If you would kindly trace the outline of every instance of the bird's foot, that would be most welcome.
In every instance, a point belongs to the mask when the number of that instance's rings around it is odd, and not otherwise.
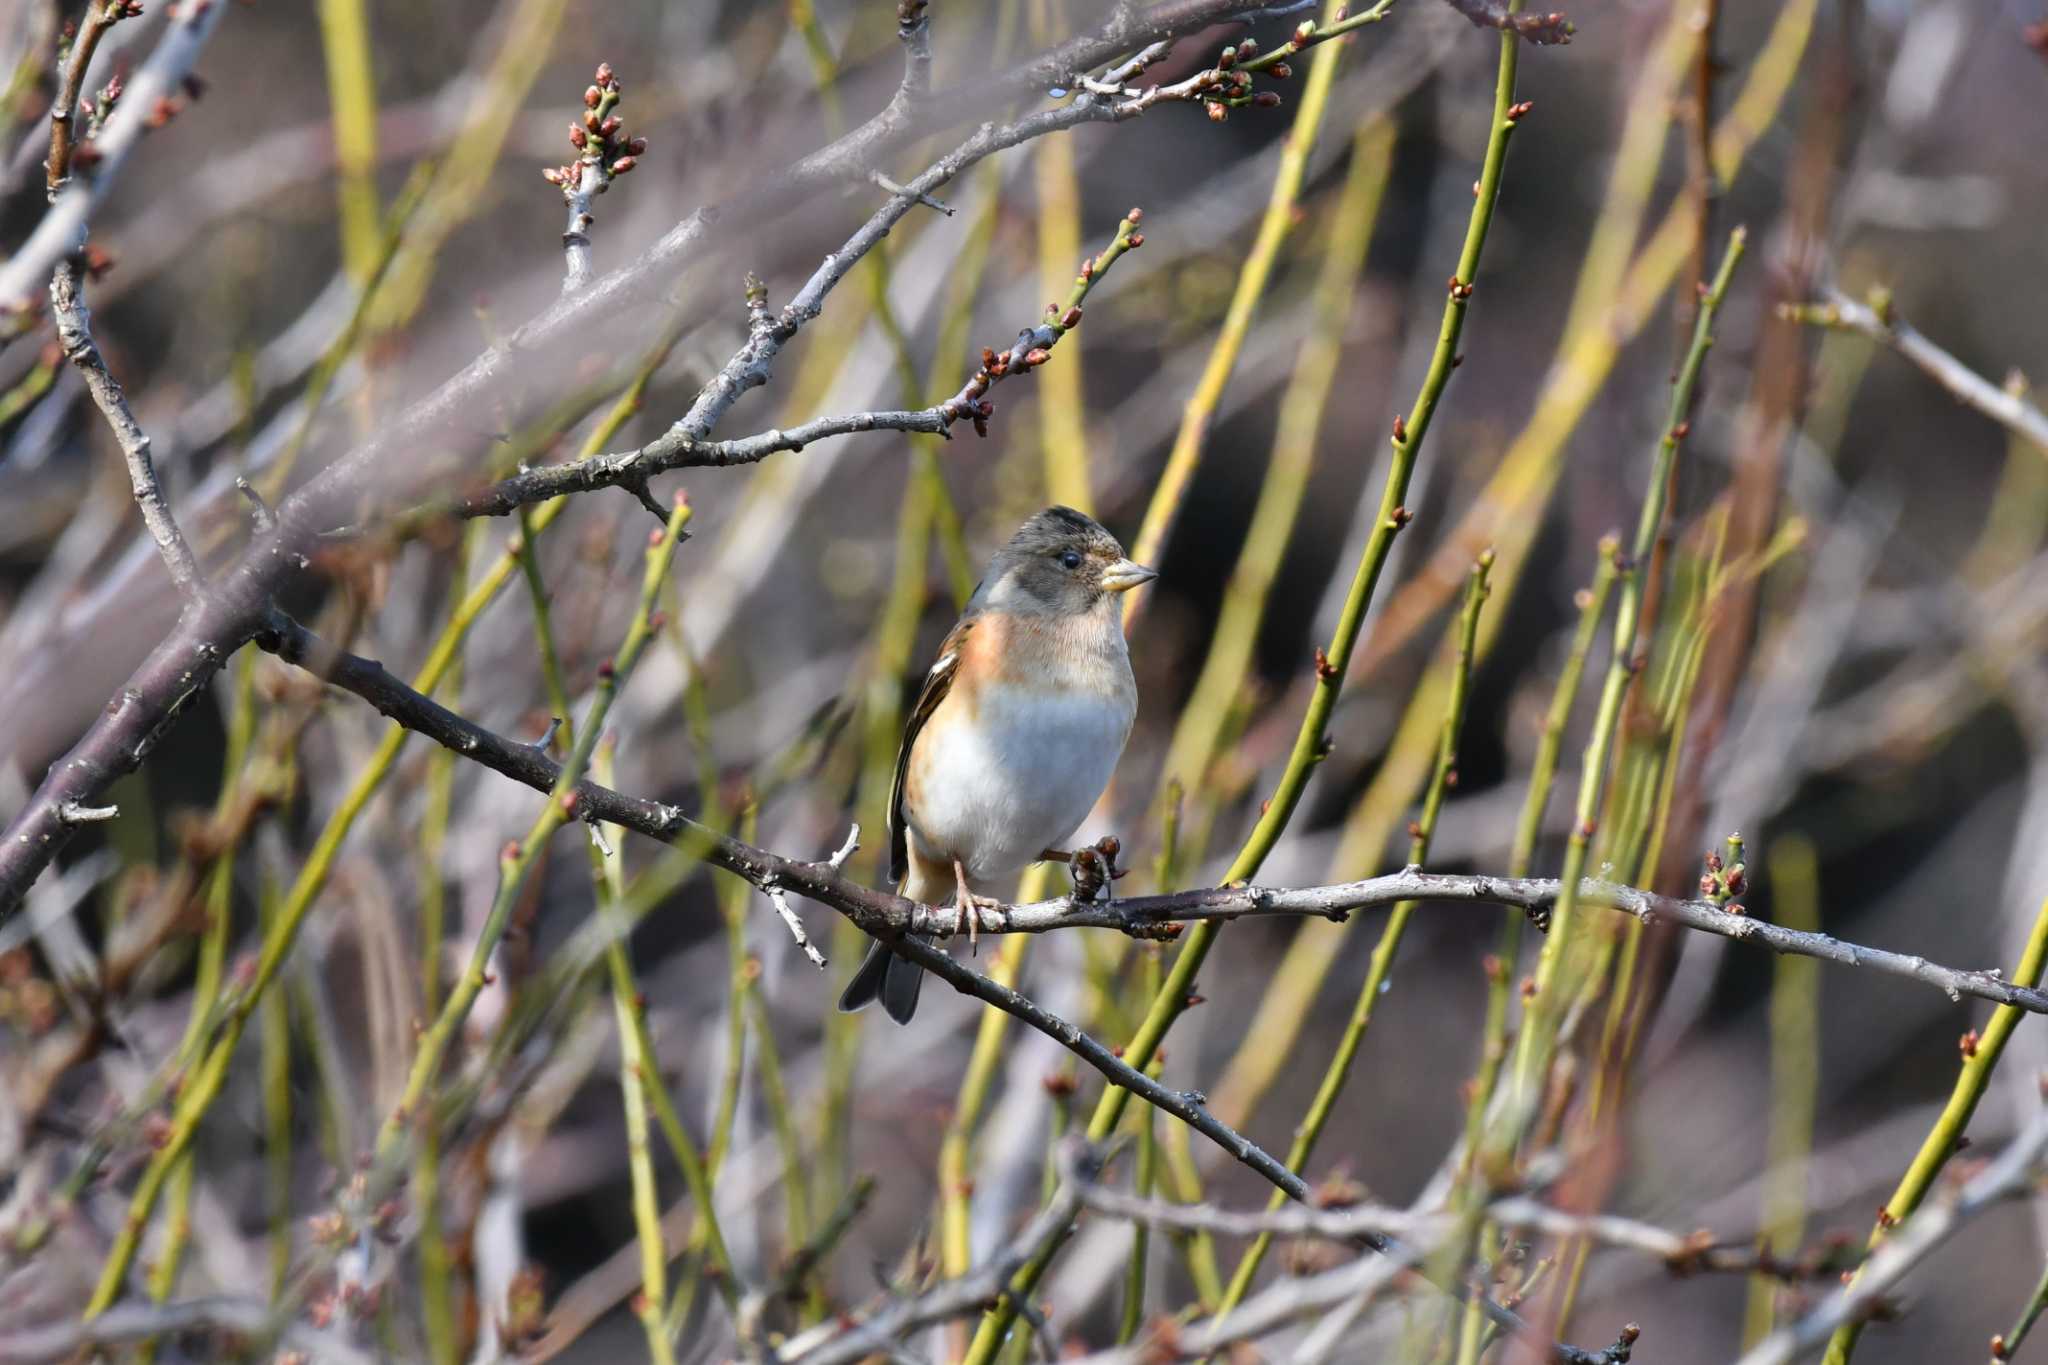
[[[970,956],[978,955],[978,934],[980,926],[980,910],[985,907],[991,908],[1000,903],[997,899],[978,895],[971,891],[962,863],[957,858],[954,862],[957,893],[955,905],[956,917],[953,932],[956,936],[964,929],[970,940]]]

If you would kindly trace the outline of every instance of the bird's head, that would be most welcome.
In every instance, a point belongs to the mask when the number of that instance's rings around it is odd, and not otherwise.
[[[1065,506],[1053,506],[1030,517],[993,559],[986,582],[989,604],[1004,610],[1048,614],[1075,614],[1106,607],[1116,596],[1157,578],[1156,571],[1130,561],[1116,538],[1090,517]]]

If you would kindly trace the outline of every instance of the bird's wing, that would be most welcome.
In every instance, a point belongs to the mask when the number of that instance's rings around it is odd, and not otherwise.
[[[967,616],[954,626],[940,646],[939,656],[928,672],[906,726],[896,760],[889,809],[891,844],[890,881],[899,885],[908,873],[907,827],[903,811],[903,802],[909,762],[913,747],[924,726],[948,694],[960,663],[964,644],[974,624],[974,617]]]

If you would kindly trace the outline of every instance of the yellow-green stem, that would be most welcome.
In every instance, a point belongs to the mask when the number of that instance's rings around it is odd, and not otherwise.
[[[1652,456],[1650,485],[1644,496],[1629,558],[1618,570],[1619,596],[1611,659],[1583,762],[1580,789],[1551,928],[1538,963],[1534,989],[1517,1042],[1514,1076],[1514,1112],[1502,1145],[1517,1141],[1519,1128],[1536,1103],[1534,1087],[1549,1058],[1551,1036],[1561,1017],[1558,1005],[1561,963],[1572,941],[1577,898],[1606,789],[1608,769],[1625,695],[1636,674],[1636,638],[1648,560],[1664,512],[1678,445],[1686,434],[1692,393],[1712,343],[1712,327],[1745,244],[1745,232],[1735,230],[1713,284],[1702,303],[1687,356],[1674,383],[1668,417]]]
[[[1465,600],[1450,632],[1454,663],[1446,699],[1434,771],[1425,792],[1421,814],[1413,826],[1408,861],[1411,866],[1424,866],[1445,797],[1455,777],[1479,619],[1487,594],[1492,555],[1482,554],[1469,575]],[[1289,1149],[1285,1164],[1298,1173],[1305,1165],[1330,1118],[1373,1017],[1416,903],[1407,900],[1394,907],[1374,951],[1345,1029]],[[1243,1253],[1217,1311],[1227,1313],[1242,1301],[1273,1239],[1270,1233],[1261,1233]],[[1269,1210],[1286,1203],[1286,1193],[1277,1189],[1269,1199]]]
[[[1771,1099],[1760,1225],[1762,1242],[1773,1255],[1791,1257],[1803,1236],[1819,1077],[1820,1004],[1821,982],[1818,961],[1783,954],[1775,959],[1769,1008]],[[1773,920],[1787,928],[1816,932],[1820,927],[1818,858],[1812,842],[1803,835],[1787,835],[1773,840],[1768,856]],[[1742,1339],[1746,1350],[1773,1330],[1778,1283],[1766,1276],[1751,1277]]]
[[[2005,1047],[2025,1011],[2013,1006],[1998,1006],[1978,1039],[1965,1035],[1962,1068],[1948,1100],[1891,1197],[1883,1204],[1868,1244],[1874,1250],[1894,1226],[1911,1216],[1920,1206],[1944,1167],[1957,1151]],[[2044,963],[2048,963],[2048,901],[2043,901],[2011,981],[2018,986],[2035,987],[2042,979]],[[1823,1365],[1847,1365],[1864,1325],[1855,1320],[1838,1329],[1828,1343]]]

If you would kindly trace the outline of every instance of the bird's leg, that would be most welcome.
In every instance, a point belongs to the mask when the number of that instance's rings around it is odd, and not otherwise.
[[[1063,863],[1069,863],[1073,861],[1075,855],[1069,851],[1048,848],[1041,851],[1036,861],[1053,861]]]
[[[978,955],[978,934],[979,922],[977,898],[970,890],[962,862],[955,858],[953,865],[956,875],[957,894],[954,933],[958,934],[964,925],[970,941],[970,955]]]

